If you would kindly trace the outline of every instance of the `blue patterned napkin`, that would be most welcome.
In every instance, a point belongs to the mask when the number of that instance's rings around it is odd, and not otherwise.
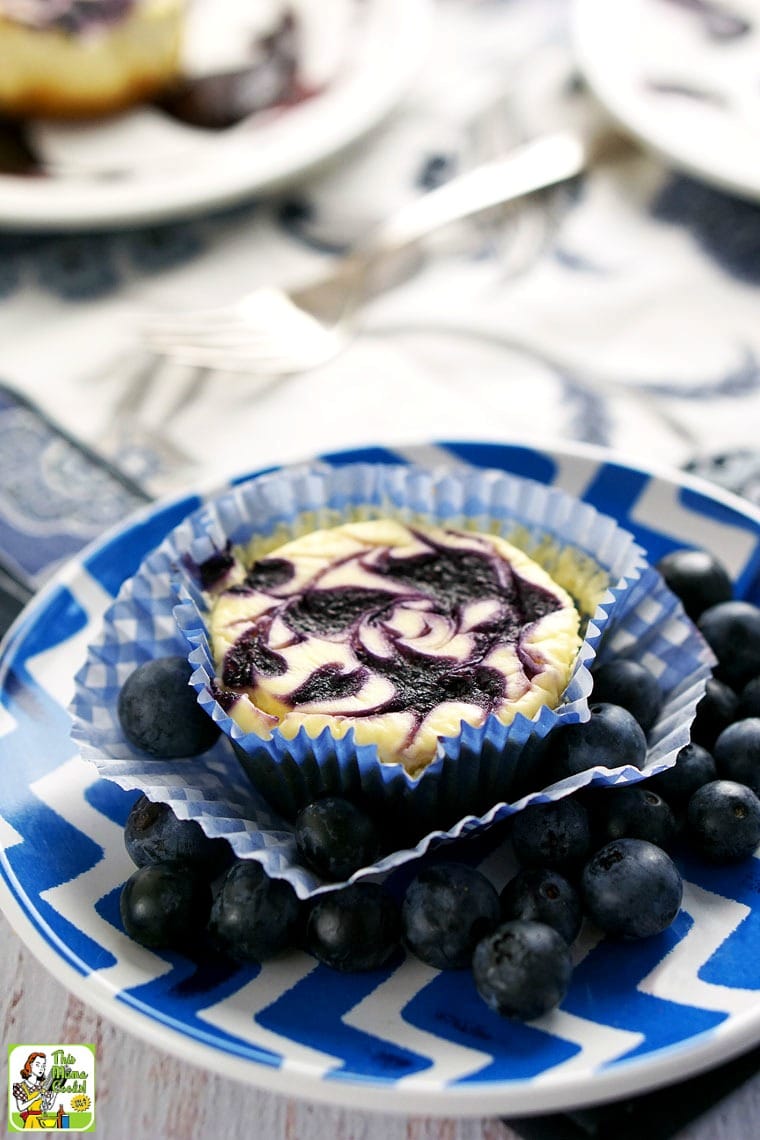
[[[760,271],[760,206],[697,183],[636,146],[567,187],[456,228],[432,242],[422,272],[369,305],[363,335],[353,350],[324,370],[265,389],[220,375],[197,377],[166,368],[141,385],[136,319],[141,308],[172,308],[231,298],[260,283],[296,283],[323,272],[333,255],[408,198],[520,140],[589,114],[571,53],[566,0],[448,0],[440,4],[428,59],[412,91],[386,124],[331,166],[266,199],[213,216],[126,232],[54,235],[0,234],[0,368],[6,380],[38,400],[71,431],[134,472],[151,491],[173,490],[196,470],[220,480],[239,470],[313,455],[316,423],[321,451],[379,440],[541,435],[607,444],[637,458],[681,465],[702,454],[755,445],[748,428],[760,413],[760,329],[756,317]],[[129,397],[140,389],[137,412]]]

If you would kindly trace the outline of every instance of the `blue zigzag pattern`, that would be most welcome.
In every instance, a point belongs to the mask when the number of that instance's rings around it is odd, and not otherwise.
[[[290,1042],[339,1059],[321,1074],[323,1080],[389,1084],[425,1074],[449,1048],[461,1047],[488,1058],[449,1080],[463,1086],[529,1082],[583,1053],[584,1039],[570,1040],[548,1021],[527,1025],[508,1023],[484,1007],[467,972],[435,974],[399,1003],[397,1023],[413,1029],[411,1047],[397,1029],[382,1028],[353,1010],[405,967],[402,955],[376,974],[349,976],[316,965],[249,1018],[247,1033],[234,1034],[215,1022],[211,1007],[234,1006],[241,989],[255,980],[267,985],[267,970],[171,955],[156,956],[163,969],[121,989],[117,1000],[135,1011],[135,1030],[148,1033],[152,1019],[209,1048],[267,1066],[282,1066]],[[74,758],[66,710],[40,679],[40,662],[58,661],[68,670],[71,640],[81,634],[90,618],[72,589],[60,586],[42,596],[7,643],[0,686],[0,800],[3,820],[20,838],[8,839],[0,867],[8,889],[54,954],[97,983],[97,972],[119,966],[118,883],[99,898],[76,898],[76,879],[101,863],[105,850],[67,818],[67,805],[52,795],[48,803],[30,788]],[[655,939],[622,948],[602,941],[578,966],[562,1011],[585,1023],[590,1037],[596,1024],[641,1035],[640,1044],[596,1062],[599,1070],[675,1050],[716,1031],[731,1013],[689,1003],[688,985],[681,1002],[644,993],[640,983],[688,935],[693,919],[684,910],[670,930]],[[741,869],[709,868],[685,858],[684,875],[702,889],[744,905],[719,947],[698,967],[699,982],[748,991],[760,989],[756,952],[760,914],[757,904],[760,867],[756,859]],[[647,475],[613,464],[585,460],[588,476],[584,497],[632,531],[654,559],[685,540],[671,531],[666,511],[641,508],[651,482]],[[149,549],[199,501],[191,497],[151,513],[135,529],[120,534],[84,558],[82,571],[112,596]],[[758,579],[760,526],[750,518],[691,491],[673,495],[684,528],[718,525],[734,558],[739,589]],[[548,483],[561,481],[562,465],[573,460],[520,447],[451,443],[440,446],[440,457],[504,469]],[[95,777],[82,791],[86,806],[120,829],[134,797]],[[92,910],[114,930],[114,941],[101,943],[78,928],[67,908],[71,904]],[[398,453],[379,448],[322,457],[336,463],[400,460]],[[73,889],[61,911],[41,896],[69,882]],[[430,1040],[429,1051],[420,1051],[419,1040]]]

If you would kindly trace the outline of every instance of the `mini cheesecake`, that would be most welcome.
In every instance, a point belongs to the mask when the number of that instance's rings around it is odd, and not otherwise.
[[[157,94],[176,78],[180,69],[185,0],[0,0],[0,113],[12,116],[83,118],[113,113]]]
[[[236,557],[215,566],[214,584],[208,583],[210,637],[217,670],[217,699],[244,731],[269,736],[274,728],[291,740],[302,728],[313,738],[326,727],[338,738],[353,730],[356,743],[376,745],[381,762],[402,764],[411,775],[419,775],[434,757],[440,738],[459,734],[462,723],[480,726],[491,714],[507,725],[520,713],[531,719],[543,706],[556,707],[568,683],[581,644],[579,615],[569,594],[523,552],[498,536],[379,518],[316,531],[294,539],[249,564]]]

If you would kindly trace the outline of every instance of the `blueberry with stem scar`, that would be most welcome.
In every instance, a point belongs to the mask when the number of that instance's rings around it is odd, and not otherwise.
[[[648,841],[634,838],[624,838],[611,842],[599,850],[585,866],[581,881],[582,892],[587,912],[598,927],[611,936],[626,939],[649,937],[662,932],[673,922],[680,908],[683,886],[680,874],[671,858],[661,849]]]
[[[489,1007],[503,1016],[527,1021],[539,1017],[559,1004],[564,996],[570,983],[572,968],[568,945],[557,931],[544,923],[514,919],[503,924],[478,944],[473,957],[473,975],[478,992]]]
[[[689,803],[687,816],[689,837],[694,848],[709,860],[716,862],[734,862],[750,857],[760,844],[760,801],[755,793],[746,786],[730,780],[717,780],[706,784],[695,793]]]

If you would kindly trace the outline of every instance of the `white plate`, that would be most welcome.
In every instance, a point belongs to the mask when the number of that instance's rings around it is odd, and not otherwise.
[[[340,47],[307,42],[326,69],[326,54],[331,56],[329,78],[315,95],[276,114],[263,113],[224,132],[199,132],[173,122],[156,109],[147,107],[91,125],[67,127],[33,122],[26,126],[47,162],[57,164],[58,174],[41,177],[0,175],[0,225],[23,229],[89,229],[114,225],[133,225],[177,218],[239,201],[260,192],[271,190],[335,155],[380,122],[396,105],[416,75],[430,40],[433,0],[323,0],[320,14],[327,26],[333,8]],[[313,40],[319,24],[310,18],[305,25]],[[124,158],[143,151],[143,157],[131,166]],[[338,18],[338,12],[350,5],[351,19]],[[199,0],[201,6],[213,6],[218,0]],[[234,7],[246,0],[224,0]],[[297,4],[309,5],[313,0],[297,0]]]
[[[677,167],[718,187],[753,199],[760,198],[760,10],[758,0],[604,0],[574,0],[573,29],[577,60],[593,92],[619,122]]]
[[[679,859],[685,882],[684,905],[673,926],[655,938],[625,944],[587,943],[579,954],[571,987],[559,1009],[528,1025],[503,1020],[481,1002],[468,971],[439,972],[401,955],[380,972],[344,976],[297,951],[267,964],[222,974],[175,954],[152,953],[131,942],[120,930],[119,890],[132,869],[123,847],[122,825],[135,794],[123,792],[75,755],[66,714],[76,671],[111,599],[144,557],[201,499],[192,495],[150,508],[85,551],[39,595],[8,635],[0,668],[0,900],[15,929],[48,969],[97,1010],[129,1031],[202,1067],[275,1091],[370,1110],[483,1117],[553,1111],[641,1092],[716,1065],[760,1042],[760,978],[757,967],[758,859],[733,867],[712,867],[687,856]],[[653,562],[675,546],[704,544],[719,552],[734,577],[738,595],[760,600],[760,511],[700,480],[626,466],[608,452],[588,447],[540,448],[517,444],[447,443],[391,450],[379,447],[323,457],[336,464],[363,460],[466,463],[509,470],[570,491],[617,518],[646,547]]]

